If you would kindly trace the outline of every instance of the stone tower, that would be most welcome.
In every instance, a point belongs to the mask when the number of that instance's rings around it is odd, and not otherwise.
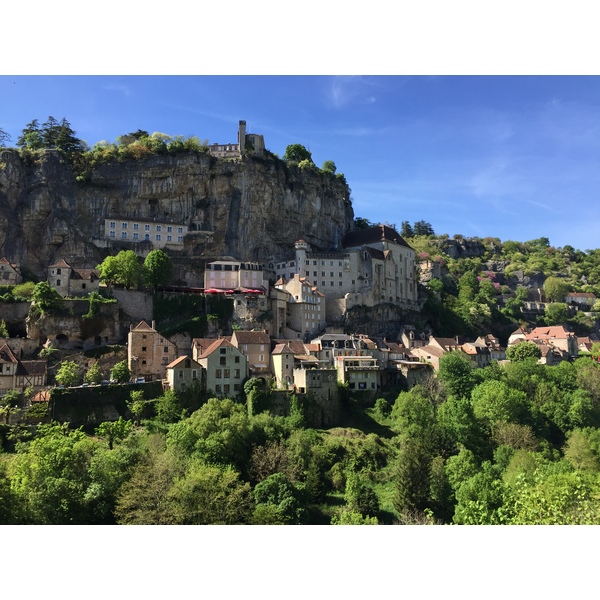
[[[243,153],[245,147],[246,133],[246,120],[239,120],[238,138],[239,150],[240,154],[244,154]]]

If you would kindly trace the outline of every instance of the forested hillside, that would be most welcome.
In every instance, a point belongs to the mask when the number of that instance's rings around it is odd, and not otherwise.
[[[439,377],[398,395],[369,402],[344,394],[344,422],[328,431],[305,428],[302,404],[295,404],[289,418],[249,413],[247,406],[227,399],[210,399],[195,412],[187,399],[168,392],[149,408],[140,398],[132,398],[131,409],[136,421],[107,422],[89,433],[56,423],[38,426],[34,437],[24,427],[1,426],[3,452],[0,456],[0,523],[76,523],[203,524],[216,523],[293,524],[435,524],[600,523],[600,365],[589,357],[551,367],[537,364],[535,357],[473,371],[465,357],[451,352],[442,358]]]

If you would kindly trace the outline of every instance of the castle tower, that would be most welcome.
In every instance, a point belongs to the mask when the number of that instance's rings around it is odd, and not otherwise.
[[[299,277],[302,272],[301,270],[306,263],[306,254],[310,248],[309,244],[305,240],[300,239],[295,242],[296,258],[296,263],[295,270]]]
[[[246,120],[239,120],[238,138],[239,150],[240,154],[244,154],[243,153],[245,147],[246,133]]]

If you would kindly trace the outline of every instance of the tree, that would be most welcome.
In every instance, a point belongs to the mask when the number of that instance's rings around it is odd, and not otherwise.
[[[431,224],[423,220],[421,220],[414,223],[414,227],[413,228],[415,237],[420,235],[427,236],[431,235],[431,236],[435,235]]]
[[[5,423],[8,424],[9,422],[10,414],[14,408],[18,406],[20,395],[18,391],[11,389],[6,392],[3,396],[0,396],[0,414],[3,414],[5,418]]]
[[[130,411],[136,419],[136,426],[140,427],[141,417],[145,409],[146,403],[143,398],[143,390],[133,390],[130,394],[130,398],[127,402],[127,405]]]
[[[119,362],[111,369],[110,374],[111,379],[116,381],[119,383],[127,383],[131,377],[131,373],[128,367],[127,361],[124,360]]]
[[[26,125],[17,141],[16,145],[21,148],[25,148],[35,150],[42,148],[44,144],[41,130],[37,119],[35,119]]]
[[[506,350],[506,358],[511,361],[516,362],[521,362],[529,358],[534,358],[538,359],[541,358],[541,350],[539,346],[532,342],[522,341],[512,346],[509,346]]]
[[[445,354],[440,358],[439,365],[439,376],[450,395],[458,397],[468,397],[474,385],[474,381],[471,363],[469,359],[461,352],[454,351]]]
[[[312,156],[310,151],[306,149],[303,145],[297,144],[287,145],[283,160],[288,161],[296,162],[298,163],[304,160],[312,161]]]
[[[8,142],[11,138],[10,134],[9,134],[2,129],[0,127],[0,148],[5,147],[7,140]]]
[[[79,374],[79,368],[76,362],[72,361],[64,361],[56,372],[56,380],[58,384],[69,387],[77,385],[80,379]]]
[[[142,267],[134,251],[132,250],[122,250],[115,256],[108,256],[102,263],[97,266],[101,281],[107,282],[107,285],[118,284],[123,285],[126,289],[135,288],[139,285],[142,274]]]
[[[333,174],[335,174],[336,170],[336,166],[334,162],[330,160],[328,160],[323,163],[322,167],[322,171],[327,172]]]
[[[132,428],[132,422],[128,420],[124,420],[121,415],[117,421],[108,421],[101,423],[99,427],[97,427],[95,431],[98,436],[107,440],[109,445],[109,450],[113,449],[114,442],[118,440],[122,440],[128,436]]]
[[[408,221],[403,221],[401,224],[401,228],[400,235],[404,238],[411,238],[415,235],[413,229]]]
[[[569,285],[563,280],[553,276],[551,276],[544,281],[543,288],[546,297],[552,302],[564,302],[566,296],[569,291]]]
[[[84,143],[76,137],[75,132],[71,127],[70,123],[64,117],[58,125],[54,142],[55,148],[64,153],[69,154],[77,152],[82,152],[84,149]]]
[[[261,524],[259,518],[261,514],[260,505],[268,505],[278,515],[282,522],[289,524],[300,524],[306,521],[307,515],[306,509],[302,507],[300,500],[300,492],[289,480],[285,474],[281,473],[275,473],[256,485],[253,491],[254,497],[258,511],[254,515],[252,521],[255,524]]]
[[[360,230],[365,229],[371,227],[375,224],[363,217],[355,217],[354,222],[354,229]]]
[[[58,121],[53,117],[49,116],[46,122],[42,124],[41,134],[42,134],[43,147],[49,149],[56,148],[56,142],[58,138],[60,130],[60,125]]]
[[[45,281],[36,284],[31,297],[34,305],[38,308],[41,313],[48,313],[58,309],[61,307],[63,302],[60,294]]]
[[[546,307],[544,314],[544,319],[547,325],[557,325],[564,324],[567,320],[569,315],[568,308],[567,304],[562,302],[553,302]]]
[[[9,333],[6,324],[5,320],[1,320],[3,321],[0,321],[0,337],[4,338],[8,338],[9,337]]]
[[[173,270],[172,260],[163,250],[157,249],[149,252],[144,261],[143,268],[143,278],[146,285],[156,290],[159,286],[163,286],[168,284],[172,276]]]
[[[84,382],[90,384],[100,384],[103,378],[103,374],[98,363],[94,363],[86,373],[84,377]]]

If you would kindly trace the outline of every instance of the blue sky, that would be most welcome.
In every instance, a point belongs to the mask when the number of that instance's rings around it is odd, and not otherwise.
[[[316,165],[332,159],[350,184],[355,215],[396,224],[423,219],[431,223],[436,233],[488,236],[524,241],[545,235],[555,247],[570,244],[582,250],[599,247],[600,212],[597,208],[600,172],[600,78],[595,76],[106,76],[8,76],[0,76],[0,127],[11,134],[14,143],[29,120],[66,117],[80,138],[92,145],[140,128],[175,135],[195,135],[210,142],[236,142],[237,120],[246,119],[249,131],[263,134],[268,148],[282,157],[288,144],[301,143],[311,151]]]
[[[175,135],[195,135],[210,142],[236,142],[237,121],[244,118],[250,131],[263,134],[268,149],[282,157],[288,144],[299,143],[309,148],[317,165],[332,159],[351,187],[355,214],[373,221],[397,224],[425,219],[437,233],[489,236],[522,241],[544,236],[555,246],[570,244],[582,250],[599,247],[600,213],[598,206],[600,168],[600,76],[108,76],[5,76],[0,76],[0,126],[16,141],[22,128],[34,118],[43,123],[49,115],[67,119],[79,136],[91,145],[140,128]]]

